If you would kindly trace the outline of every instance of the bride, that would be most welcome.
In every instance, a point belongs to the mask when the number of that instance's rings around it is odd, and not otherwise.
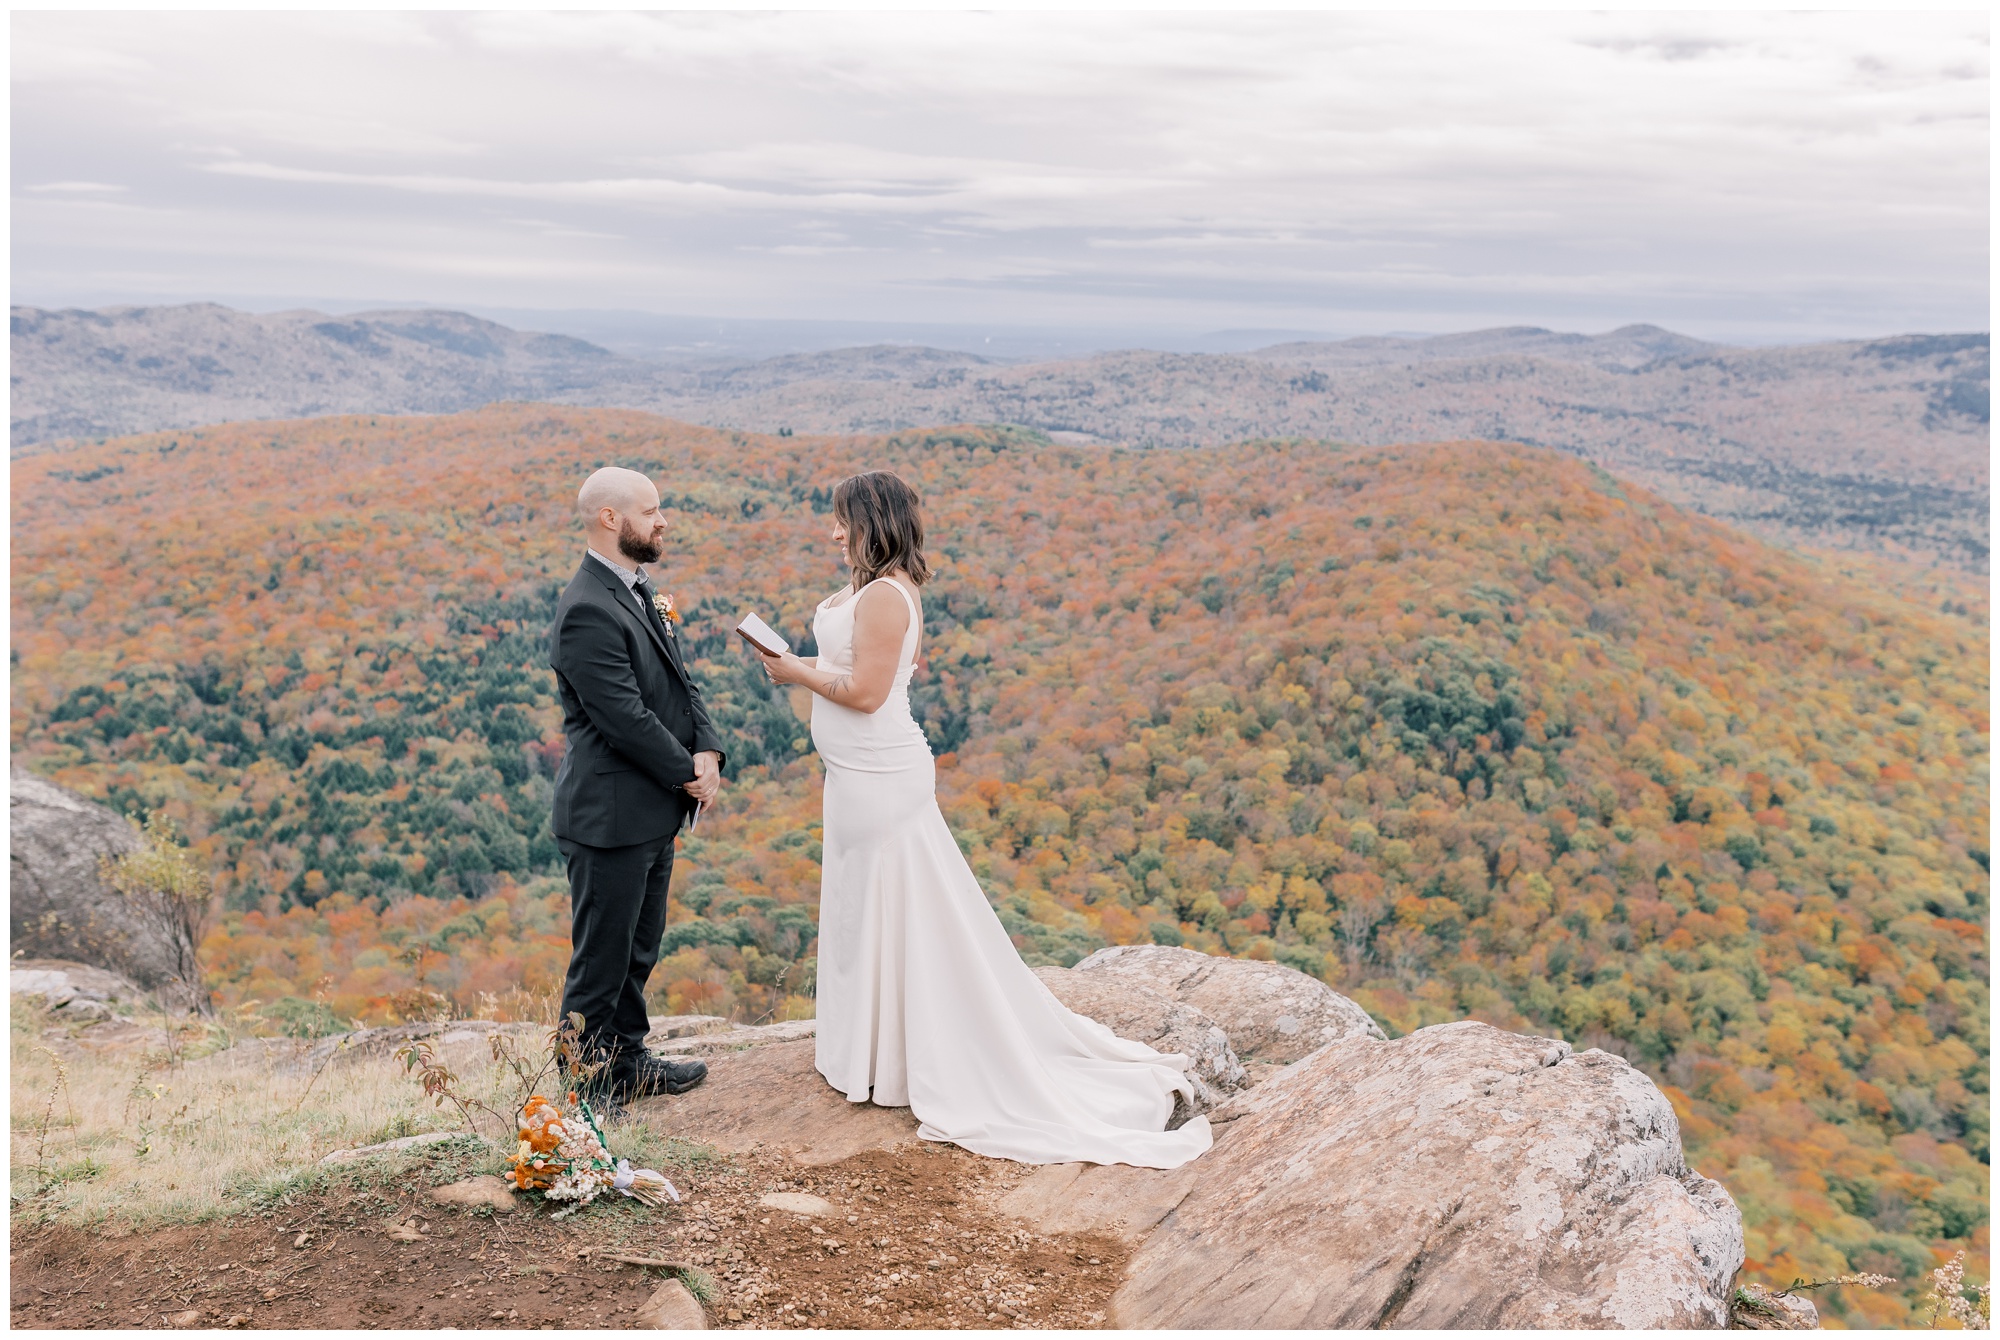
[[[820,603],[813,622],[818,657],[765,656],[764,669],[774,684],[801,684],[813,691],[812,738],[825,766],[822,890],[818,958],[816,1064],[822,1075],[851,1101],[911,1107],[925,1139],[952,1142],[982,1155],[1031,1163],[1086,1161],[1172,1169],[1204,1153],[1212,1142],[1205,1116],[1165,1131],[1176,1091],[1192,1096],[1185,1057],[1157,1053],[1065,1008],[1019,957],[951,834],[936,802],[934,759],[907,699],[922,625],[917,590],[928,578],[918,497],[895,473],[876,471],[847,478],[834,490],[832,539],[853,576],[850,585]]]

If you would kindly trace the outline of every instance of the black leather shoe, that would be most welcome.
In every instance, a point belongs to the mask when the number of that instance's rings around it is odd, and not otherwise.
[[[631,1092],[635,1097],[662,1094],[677,1095],[692,1089],[701,1083],[707,1075],[707,1065],[699,1060],[667,1058],[649,1055],[640,1061],[637,1075],[632,1083]]]

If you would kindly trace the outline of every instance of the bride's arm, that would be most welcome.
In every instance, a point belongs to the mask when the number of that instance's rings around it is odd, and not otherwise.
[[[765,658],[765,669],[775,683],[801,683],[829,701],[869,714],[877,710],[889,699],[911,613],[907,605],[895,592],[870,590],[859,596],[855,617],[854,669],[846,674],[817,668],[817,664],[791,654]]]

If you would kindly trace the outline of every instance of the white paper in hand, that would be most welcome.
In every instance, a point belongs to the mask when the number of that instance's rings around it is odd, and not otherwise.
[[[736,632],[760,652],[769,655],[781,655],[789,650],[789,644],[754,613],[746,613],[736,628]]]

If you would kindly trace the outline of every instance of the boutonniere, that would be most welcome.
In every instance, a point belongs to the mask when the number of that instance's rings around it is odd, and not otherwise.
[[[672,593],[661,592],[654,595],[654,604],[669,633],[673,633],[674,625],[682,621],[682,615],[677,611]]]

